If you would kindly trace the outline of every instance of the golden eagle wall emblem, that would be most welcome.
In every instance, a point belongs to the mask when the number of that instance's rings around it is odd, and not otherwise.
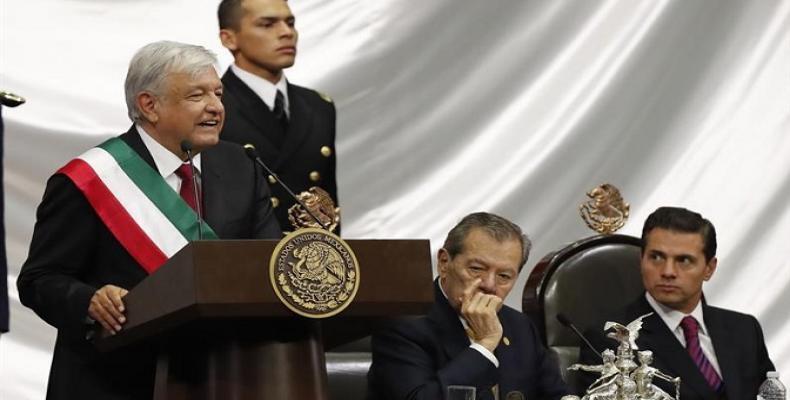
[[[591,190],[587,195],[590,199],[579,206],[580,213],[582,218],[589,227],[599,233],[604,234],[612,234],[624,226],[630,214],[630,205],[624,201],[617,187],[608,183],[604,183]]]
[[[355,256],[350,246],[336,235],[319,228],[305,228],[292,232],[279,242],[270,260],[270,280],[276,294],[287,307],[299,315],[312,318],[325,318],[339,313],[353,301],[359,286],[359,267]]]

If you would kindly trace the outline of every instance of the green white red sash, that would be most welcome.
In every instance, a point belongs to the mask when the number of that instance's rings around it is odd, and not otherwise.
[[[113,138],[72,160],[58,171],[70,178],[83,193],[102,221],[131,256],[150,274],[156,270],[190,241],[198,239],[197,213],[165,182],[164,178],[121,139]],[[217,239],[216,234],[204,221],[202,228],[204,239]]]

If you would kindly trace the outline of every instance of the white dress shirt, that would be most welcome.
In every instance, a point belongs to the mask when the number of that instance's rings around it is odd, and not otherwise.
[[[689,314],[685,314],[664,305],[655,300],[648,292],[645,292],[646,299],[659,316],[673,333],[682,346],[686,348],[686,343],[683,329],[680,325],[683,318],[690,315],[696,319],[699,325],[699,330],[698,335],[701,348],[705,356],[721,378],[721,373],[715,352],[714,351],[713,344],[709,335],[704,320],[701,300],[697,305],[693,311]]]
[[[181,186],[181,180],[174,172],[184,163],[180,158],[160,144],[143,129],[140,125],[135,125],[144,144],[151,155],[160,174],[165,180],[168,185],[178,194]],[[200,177],[201,165],[201,155],[198,154],[193,157],[193,163],[198,173],[198,177]]]
[[[287,117],[290,118],[290,105],[287,88],[287,82],[284,73],[276,84],[273,84],[267,80],[242,69],[233,63],[230,67],[233,73],[255,93],[263,100],[270,110],[274,109],[276,94],[278,90],[282,92],[284,97],[284,107]]]

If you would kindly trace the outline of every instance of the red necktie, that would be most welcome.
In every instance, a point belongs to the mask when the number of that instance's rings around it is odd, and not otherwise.
[[[699,330],[699,325],[695,318],[691,316],[685,316],[682,320],[680,324],[683,330],[686,342],[686,348],[692,359],[698,367],[708,384],[714,391],[719,391],[722,385],[722,381],[715,369],[705,356],[700,345],[698,334]]]
[[[191,167],[189,163],[184,163],[174,172],[181,180],[181,184],[179,193],[182,198],[191,208],[197,212],[193,175]]]

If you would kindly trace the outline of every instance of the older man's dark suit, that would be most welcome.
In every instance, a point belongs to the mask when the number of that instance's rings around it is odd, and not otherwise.
[[[146,277],[146,273],[123,248],[98,217],[79,189],[65,175],[55,174],[50,178],[37,214],[37,220],[28,257],[17,282],[22,303],[31,308],[44,320],[58,329],[48,387],[47,399],[151,399],[153,391],[155,355],[152,349],[142,345],[104,354],[100,353],[85,339],[89,326],[85,324],[90,298],[99,287],[110,284],[130,289]],[[260,172],[237,144],[222,142],[201,154],[203,191],[207,222],[221,239],[250,238],[279,238],[281,233],[271,210],[268,188]],[[156,169],[153,159],[134,127],[120,137],[151,166]]]
[[[430,400],[443,399],[448,385],[476,385],[479,399],[492,399],[491,388],[498,383],[501,400],[506,399],[509,392],[519,391],[529,399],[558,399],[568,391],[562,380],[558,365],[541,343],[535,327],[527,317],[511,308],[504,306],[498,314],[509,345],[501,342],[494,352],[500,364],[498,369],[478,351],[469,347],[470,343],[457,314],[439,289],[437,280],[435,284],[435,302],[427,317],[400,322],[390,330],[373,336],[372,345],[373,362],[369,374],[369,399],[390,400],[421,399]]]
[[[328,192],[337,205],[338,201],[336,178],[335,134],[336,114],[334,105],[312,90],[288,83],[288,93],[290,113],[288,128],[286,133],[263,100],[229,69],[222,78],[224,87],[223,102],[226,112],[226,121],[221,135],[222,139],[242,144],[252,143],[259,152],[263,161],[297,194],[317,185]],[[273,198],[278,199],[275,214],[284,232],[293,230],[288,218],[287,210],[295,203],[284,189],[270,181]],[[322,153],[322,147],[327,147],[332,154]]]
[[[654,354],[654,367],[672,376],[678,376],[682,379],[680,398],[684,400],[705,400],[726,398],[731,400],[754,399],[759,386],[765,378],[766,372],[774,369],[766,348],[762,331],[759,322],[752,316],[703,304],[703,313],[707,329],[712,341],[721,371],[724,384],[723,396],[714,392],[707,384],[698,368],[685,349],[659,316],[655,313],[643,320],[643,326],[636,342],[640,350],[651,350]],[[640,316],[654,311],[643,295],[617,314],[606,320],[626,323]],[[585,332],[598,351],[607,348],[616,348],[616,342],[604,336],[602,330],[604,321]],[[600,358],[587,348],[581,347],[580,362],[586,364],[600,364]],[[674,394],[674,387],[657,378],[653,381],[670,394]],[[590,384],[595,377],[588,373],[585,384]]]

